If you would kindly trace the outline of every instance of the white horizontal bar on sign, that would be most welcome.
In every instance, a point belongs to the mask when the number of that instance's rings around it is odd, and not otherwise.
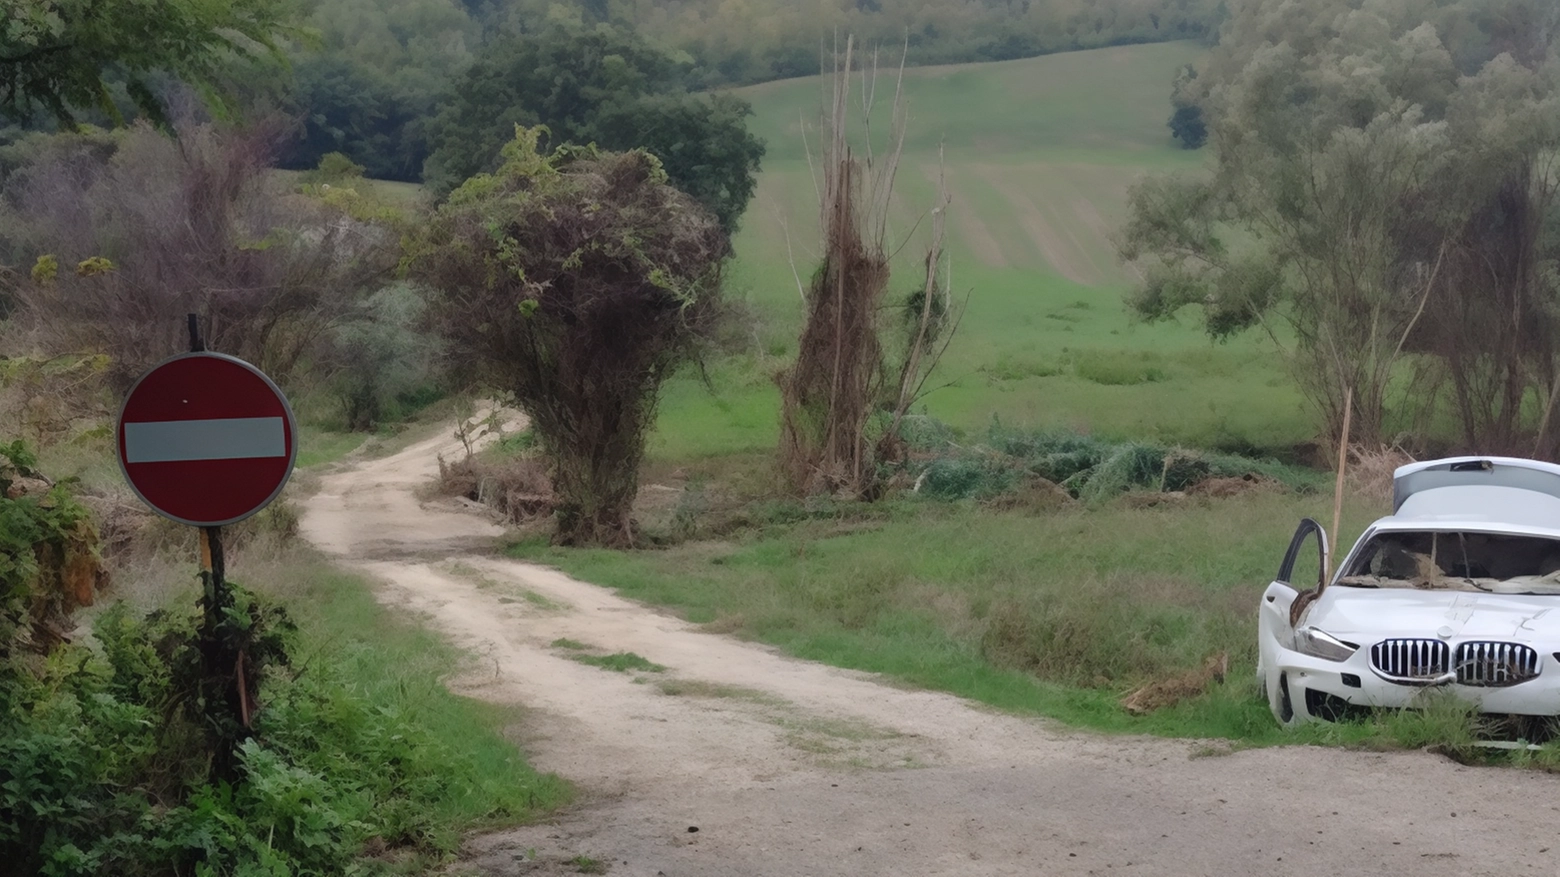
[[[286,456],[285,426],[283,417],[260,417],[152,422],[126,422],[124,428],[126,463],[142,463],[279,457]]]

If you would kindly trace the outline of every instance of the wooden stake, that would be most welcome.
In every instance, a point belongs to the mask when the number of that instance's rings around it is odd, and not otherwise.
[[[212,567],[212,557],[211,546],[208,533],[207,528],[197,528],[199,535],[200,572],[209,574]]]
[[[1330,580],[1333,570],[1333,562],[1336,545],[1341,526],[1341,511],[1348,449],[1352,417],[1352,386],[1346,390],[1344,422],[1338,448],[1338,460],[1335,487],[1335,496],[1334,513],[1331,531],[1328,536],[1328,543],[1326,555],[1326,568],[1324,572],[1324,582]]]

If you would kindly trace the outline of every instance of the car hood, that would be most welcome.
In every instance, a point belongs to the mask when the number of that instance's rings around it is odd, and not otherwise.
[[[1510,595],[1386,588],[1382,589],[1335,586],[1327,588],[1311,609],[1304,622],[1337,637],[1364,645],[1389,637],[1440,637],[1448,639],[1490,639],[1534,643],[1555,643],[1560,640],[1560,596]]]

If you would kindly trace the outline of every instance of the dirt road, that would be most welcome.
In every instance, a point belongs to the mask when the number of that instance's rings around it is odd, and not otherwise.
[[[421,504],[413,493],[437,472],[436,454],[458,454],[459,443],[439,438],[323,476],[320,491],[304,502],[303,533],[319,547],[383,582],[382,600],[420,610],[452,640],[482,655],[483,678],[466,680],[474,696],[527,705],[535,715],[528,748],[537,767],[567,776],[584,790],[582,803],[546,824],[473,840],[465,867],[492,875],[573,873],[577,855],[597,860],[617,875],[1087,875],[1560,875],[1560,781],[1537,773],[1463,767],[1428,753],[1373,754],[1306,748],[1270,749],[1198,758],[1206,748],[1180,741],[1097,736],[994,713],[951,696],[900,689],[868,676],[787,658],[770,649],[720,636],[547,569],[497,558],[491,549],[502,530],[482,517],[444,504]],[[630,651],[666,669],[618,672],[575,659]],[[562,638],[588,649],[553,645]]]

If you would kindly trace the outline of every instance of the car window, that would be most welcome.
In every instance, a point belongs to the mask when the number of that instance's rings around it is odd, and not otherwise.
[[[1357,586],[1496,591],[1506,593],[1560,593],[1560,541],[1540,537],[1470,532],[1394,532],[1375,535],[1357,556],[1338,584]]]

